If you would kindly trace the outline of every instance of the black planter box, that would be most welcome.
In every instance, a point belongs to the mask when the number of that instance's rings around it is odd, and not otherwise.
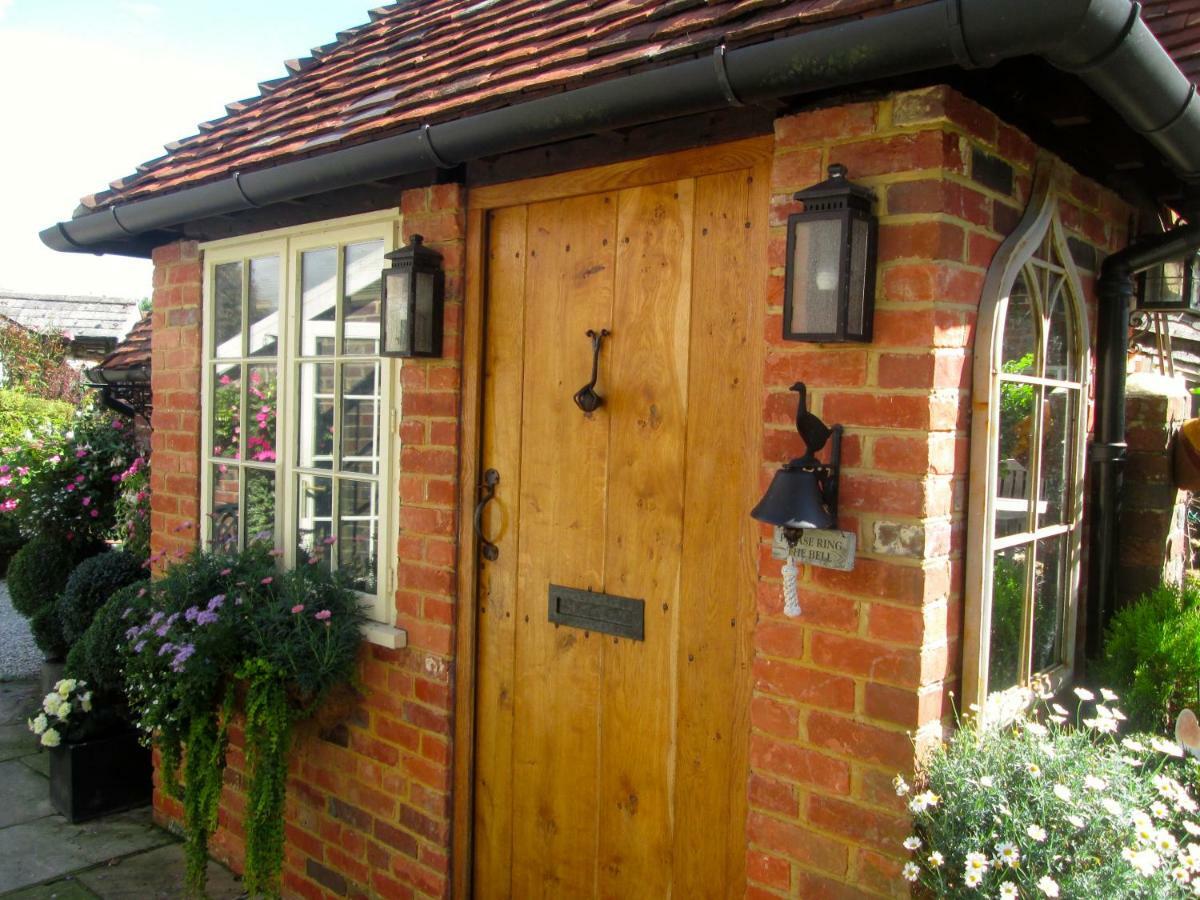
[[[144,805],[152,799],[152,766],[150,749],[139,744],[137,732],[129,731],[106,737],[50,748],[50,800],[55,809],[72,823]]]

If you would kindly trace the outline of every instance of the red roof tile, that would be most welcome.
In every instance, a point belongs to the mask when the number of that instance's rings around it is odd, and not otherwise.
[[[126,370],[138,368],[149,368],[151,364],[151,317],[148,313],[135,324],[125,339],[95,367],[106,370]]]
[[[289,76],[260,84],[262,95],[229,104],[226,116],[200,124],[198,134],[168,144],[166,155],[139,166],[137,173],[113,182],[109,190],[83,200],[85,206],[97,208],[167,192],[257,168],[371,140],[620,74],[708,52],[721,41],[733,46],[926,2],[922,0],[627,0],[599,3],[576,0],[432,0],[401,3],[371,12],[371,23],[339,33],[337,42],[314,49],[312,57],[288,62]],[[1200,68],[1200,0],[1146,0],[1146,19],[1193,79]]]

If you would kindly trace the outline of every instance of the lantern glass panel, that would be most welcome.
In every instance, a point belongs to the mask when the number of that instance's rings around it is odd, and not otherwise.
[[[847,304],[846,332],[851,337],[860,338],[865,336],[866,309],[868,302],[867,291],[869,223],[866,219],[856,218],[850,221],[851,234],[849,284]]]
[[[790,317],[786,327],[791,334],[806,334],[835,335],[838,331],[838,297],[841,278],[842,244],[842,219],[800,219],[793,222],[793,248]]]
[[[434,351],[434,328],[433,313],[435,273],[424,271],[419,271],[415,273],[416,295],[413,350],[417,355],[431,355]]]
[[[411,271],[404,269],[388,271],[386,277],[386,314],[385,333],[387,345],[385,352],[409,354],[412,344],[412,337],[410,333],[410,285]]]

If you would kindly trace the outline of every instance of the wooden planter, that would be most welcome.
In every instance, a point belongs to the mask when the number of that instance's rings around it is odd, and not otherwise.
[[[137,732],[129,731],[109,736],[50,748],[50,799],[54,808],[70,822],[74,823],[140,806],[150,802],[152,793],[152,766],[150,749],[139,744]]]

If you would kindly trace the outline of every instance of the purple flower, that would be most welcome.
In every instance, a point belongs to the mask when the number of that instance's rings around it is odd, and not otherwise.
[[[195,622],[198,626],[202,626],[214,623],[219,619],[217,613],[208,611],[202,611],[197,614]]]
[[[194,623],[200,611],[198,606],[193,605],[186,610],[184,614],[186,621]]]
[[[190,644],[179,647],[171,663],[172,670],[178,673],[182,671],[185,663],[195,652],[195,646]]]
[[[154,632],[160,637],[165,637],[169,631],[171,625],[164,623]]]
[[[123,620],[128,618],[133,612],[133,607],[128,607],[130,608],[126,608],[121,617]]]
[[[159,649],[157,655],[162,656],[170,652],[176,648],[171,642],[165,642]]]
[[[139,653],[143,650],[146,644],[146,640],[140,640],[133,646],[134,652]]]
[[[151,617],[148,624],[151,626],[158,624],[158,622],[162,621],[165,616],[163,612],[159,611],[155,611]]]
[[[174,613],[167,617],[166,623],[168,626],[173,624],[179,619],[180,615],[179,613]]]
[[[207,610],[210,612],[220,609],[223,605],[225,600],[225,594],[218,594],[211,598],[207,606]]]
[[[126,630],[125,636],[128,640],[132,640],[140,635],[140,629],[135,626]]]

